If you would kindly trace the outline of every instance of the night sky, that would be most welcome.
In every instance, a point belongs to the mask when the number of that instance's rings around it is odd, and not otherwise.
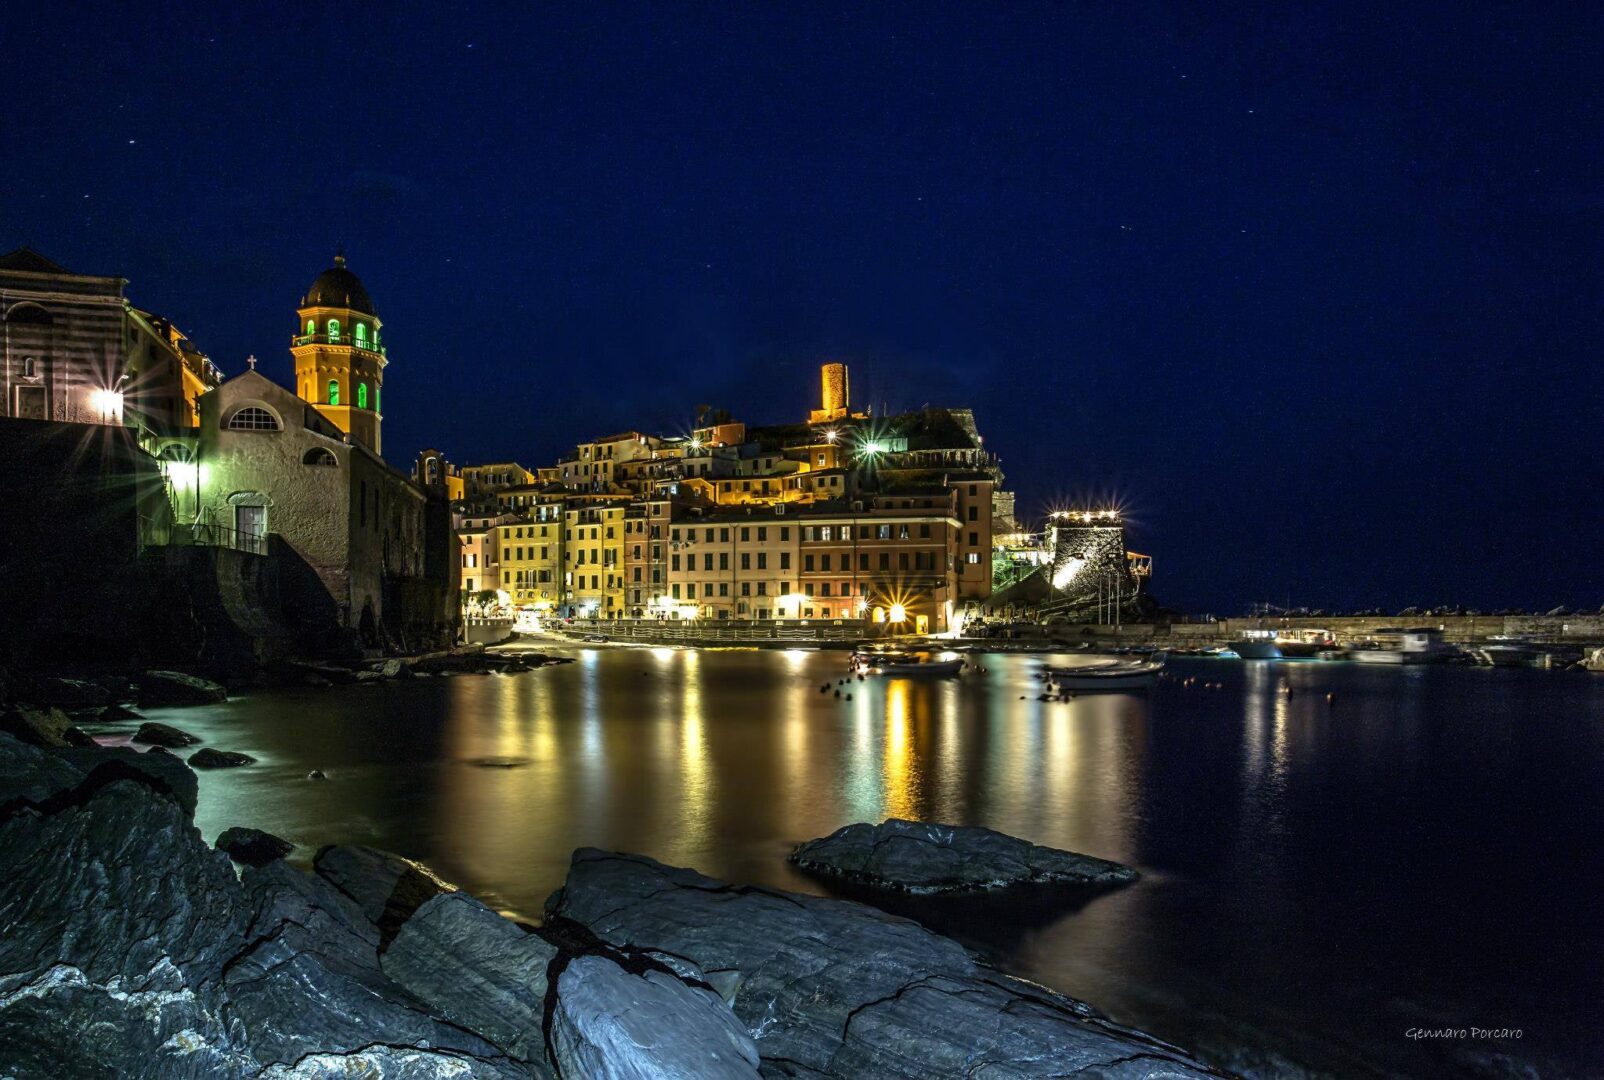
[[[1225,17],[1231,6],[869,5],[599,7],[513,16],[490,6],[395,18],[357,5],[118,6],[27,5],[0,18],[0,251],[26,243],[73,270],[126,276],[133,303],[170,316],[231,375],[251,352],[287,384],[296,300],[341,244],[375,299],[392,360],[384,388],[386,457],[404,469],[426,443],[460,462],[548,463],[578,440],[628,429],[686,430],[699,403],[722,406],[753,423],[799,420],[815,400],[820,360],[848,360],[857,404],[971,406],[1029,516],[1070,500],[1117,497],[1133,518],[1131,545],[1156,557],[1154,591],[1172,607],[1236,615],[1255,600],[1318,606],[1597,606],[1604,601],[1601,244],[1604,221],[1603,23],[1592,5],[1391,5],[1358,16],[1351,5]]]

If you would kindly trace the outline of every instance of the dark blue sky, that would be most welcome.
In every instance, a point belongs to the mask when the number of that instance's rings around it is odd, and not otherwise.
[[[379,306],[392,359],[385,387],[387,457],[403,465],[428,442],[463,462],[508,458],[543,464],[576,440],[624,428],[683,428],[699,402],[721,405],[754,422],[797,419],[813,401],[820,359],[848,359],[858,402],[970,405],[1028,514],[1070,497],[1118,495],[1134,517],[1132,544],[1156,556],[1155,591],[1174,606],[1233,614],[1256,599],[1319,605],[1598,605],[1604,598],[1600,253],[1604,253],[1604,116],[1599,97],[1604,28],[1587,5],[1391,5],[1225,15],[1230,6],[796,5],[609,7],[513,16],[492,5],[397,17],[350,5],[119,6],[30,5],[0,21],[0,250],[26,242],[75,270],[126,275],[134,302],[171,316],[231,374],[252,351],[286,383],[296,299],[341,243]]]

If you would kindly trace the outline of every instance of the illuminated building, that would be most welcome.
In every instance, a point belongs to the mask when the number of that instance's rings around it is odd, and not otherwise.
[[[298,326],[292,342],[297,392],[354,441],[377,454],[381,453],[381,392],[387,357],[381,338],[381,323],[367,291],[356,275],[346,268],[344,255],[336,255],[333,266],[317,275],[298,308]]]
[[[24,247],[0,257],[0,416],[50,421],[124,425],[140,429],[143,437],[179,434],[196,427],[196,399],[221,381],[217,368],[166,319],[135,307],[124,298],[124,278],[77,274]]]
[[[627,502],[617,500],[608,502],[571,507],[565,510],[563,518],[565,567],[563,605],[566,613],[588,617],[613,619],[625,617],[624,524]]]

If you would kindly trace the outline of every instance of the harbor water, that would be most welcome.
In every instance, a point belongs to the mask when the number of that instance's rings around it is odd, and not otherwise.
[[[504,911],[535,918],[580,845],[638,852],[726,879],[829,894],[784,862],[792,845],[849,823],[893,816],[978,825],[1137,866],[1139,883],[1094,897],[1056,889],[894,906],[983,952],[1000,967],[1077,997],[1223,1065],[1257,1075],[1576,1076],[1604,1069],[1598,1005],[1604,996],[1604,676],[1527,670],[1176,660],[1151,692],[1038,701],[1040,657],[980,654],[961,678],[876,678],[839,685],[848,663],[842,652],[576,648],[576,662],[513,675],[466,675],[247,695],[210,709],[150,711],[221,748],[255,755],[254,767],[203,774],[197,823],[209,840],[229,825],[259,826],[301,844],[300,859],[327,842],[371,843],[415,858]]]

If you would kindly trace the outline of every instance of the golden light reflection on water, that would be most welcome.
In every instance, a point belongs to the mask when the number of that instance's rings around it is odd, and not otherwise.
[[[910,687],[907,679],[893,679],[887,685],[885,695],[885,747],[882,765],[883,795],[882,800],[886,815],[912,819],[920,817],[917,806],[922,779],[918,772],[917,759],[911,745]]]

